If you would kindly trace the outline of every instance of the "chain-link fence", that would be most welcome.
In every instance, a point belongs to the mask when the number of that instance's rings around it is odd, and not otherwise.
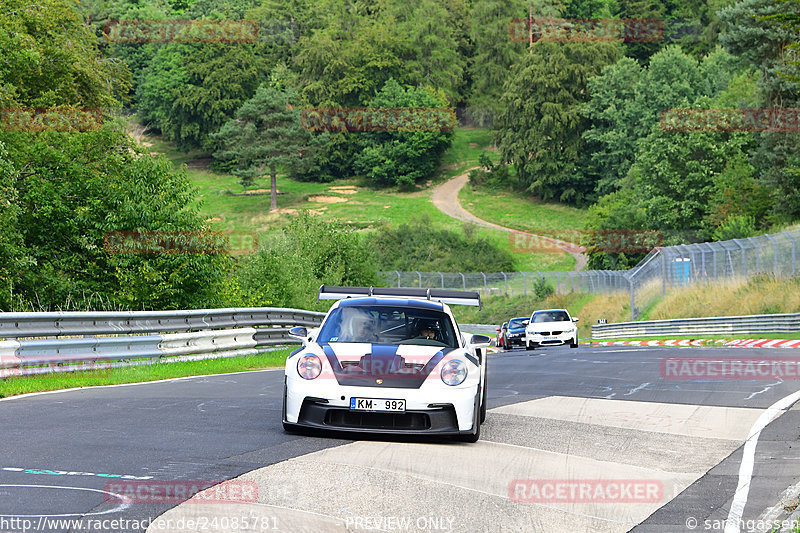
[[[743,239],[655,248],[633,269],[622,271],[600,270],[572,272],[517,272],[483,273],[421,272],[386,271],[381,273],[386,286],[443,288],[479,291],[483,297],[501,294],[514,295],[541,294],[543,285],[551,286],[558,293],[578,292],[595,293],[628,292],[630,296],[631,319],[635,320],[641,313],[672,288],[707,282],[749,278],[757,274],[768,273],[781,278],[796,275],[800,266],[800,229],[792,231]]]

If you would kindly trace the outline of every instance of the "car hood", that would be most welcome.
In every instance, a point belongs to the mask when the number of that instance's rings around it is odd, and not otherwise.
[[[349,386],[376,386],[406,388],[419,388],[441,361],[455,349],[445,347],[406,345],[393,345],[362,343],[331,343],[320,346],[339,384]]]
[[[535,323],[527,325],[527,331],[533,332],[552,331],[567,331],[572,329],[575,327],[573,322],[562,321],[558,322]]]

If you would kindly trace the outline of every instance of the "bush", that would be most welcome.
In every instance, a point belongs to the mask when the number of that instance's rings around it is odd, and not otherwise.
[[[544,299],[550,296],[555,292],[554,287],[548,284],[543,277],[533,283],[532,288],[533,292],[538,299]]]
[[[246,260],[236,274],[236,279],[230,282],[230,295],[234,298],[249,295],[245,305],[269,305],[279,307],[328,310],[329,303],[317,304],[316,299],[320,285],[372,286],[378,284],[377,271],[371,250],[356,234],[337,223],[317,221],[304,212],[292,221],[286,229],[266,242],[257,253]]]
[[[379,233],[373,234],[369,240],[376,252],[381,270],[448,272],[497,272],[513,270],[513,259],[509,251],[498,247],[483,237],[477,236],[472,226],[466,226],[463,234],[450,230],[434,228],[429,217],[423,216],[400,225],[384,227]]]

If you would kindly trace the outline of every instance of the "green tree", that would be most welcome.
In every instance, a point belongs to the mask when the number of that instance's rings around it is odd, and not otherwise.
[[[127,92],[130,81],[130,74],[124,63],[99,57],[97,40],[90,27],[82,20],[75,3],[69,0],[45,0],[34,2],[23,0],[5,0],[0,9],[0,108],[19,106],[42,107],[66,106],[117,107],[117,95]]]
[[[128,136],[112,124],[98,130],[79,134],[56,132],[31,133],[9,132],[0,135],[8,147],[8,160],[12,162],[12,181],[17,207],[17,224],[30,267],[13,272],[14,292],[21,299],[34,302],[48,310],[87,295],[97,296],[114,308],[192,308],[215,305],[217,278],[228,269],[230,258],[220,254],[179,253],[129,254],[127,250],[105,246],[105,238],[117,231],[196,232],[205,230],[196,211],[194,191],[183,172],[176,172],[169,161],[144,154]]]
[[[501,110],[500,99],[502,95],[504,83],[521,65],[527,52],[527,41],[522,42],[518,29],[524,29],[521,20],[515,25],[510,21],[527,17],[527,5],[521,0],[515,0],[511,2],[500,0],[486,0],[479,2],[473,2],[470,14],[470,36],[475,48],[469,63],[468,72],[472,82],[468,103],[468,117],[482,126],[491,126]]]
[[[357,173],[363,174],[370,183],[383,187],[396,185],[406,189],[413,188],[420,180],[429,178],[438,167],[441,156],[452,142],[453,134],[451,129],[427,131],[409,131],[364,133],[357,139],[363,150],[356,156],[353,166]],[[439,108],[446,106],[446,97],[440,92],[427,88],[402,87],[395,80],[389,80],[369,105],[378,108],[412,108],[416,107]]]
[[[763,99],[759,104],[763,107],[782,109],[795,108],[800,104],[800,83],[798,65],[791,60],[792,43],[800,42],[800,27],[790,21],[800,19],[800,3],[780,0],[741,0],[719,11],[719,18],[727,27],[720,37],[720,42],[733,54],[741,57],[760,73],[759,85]],[[800,217],[800,170],[800,136],[796,133],[764,132],[757,135],[758,145],[753,154],[753,161],[758,179],[776,192],[771,214],[776,222],[788,222]]]
[[[316,301],[319,286],[323,284],[332,285],[377,286],[377,271],[372,250],[358,235],[336,222],[321,223],[306,213],[302,213],[291,221],[288,227],[265,242],[258,252],[246,260],[236,275],[243,292],[258,294],[267,299],[275,306],[309,309],[328,308],[326,304],[319,305]]]
[[[719,48],[699,61],[681,51],[679,46],[669,46],[652,56],[648,67],[640,67],[632,58],[623,58],[613,65],[606,67],[601,75],[588,80],[588,87],[591,97],[582,109],[591,124],[582,136],[588,143],[588,161],[587,172],[597,183],[597,193],[601,195],[617,190],[641,149],[642,143],[664,110],[692,104],[701,96],[715,97],[726,91],[738,68],[735,58]]]
[[[175,141],[182,149],[199,148],[211,148],[207,138],[222,126],[247,99],[251,98],[266,73],[264,61],[255,55],[252,44],[209,43],[205,44],[186,44],[172,43],[164,46],[158,50],[145,71],[142,83],[138,86],[137,99],[143,122],[150,127],[161,131],[166,139]]]
[[[212,139],[220,148],[214,153],[214,157],[221,162],[231,164],[234,172],[245,187],[251,184],[256,177],[263,176],[268,170],[271,177],[271,210],[277,209],[277,169],[296,169],[303,163],[302,155],[309,138],[308,132],[301,127],[298,110],[293,108],[292,103],[298,95],[291,89],[283,90],[273,87],[262,85],[251,99],[245,102],[236,112],[235,119],[229,120]]]
[[[503,161],[514,164],[519,178],[529,191],[544,199],[554,199],[565,202],[584,203],[595,187],[580,170],[585,144],[581,136],[588,124],[580,108],[588,99],[587,80],[601,72],[602,68],[616,60],[619,48],[615,43],[597,42],[577,43],[539,42],[534,45],[532,54],[526,56],[524,68],[506,84],[501,103],[504,110],[500,117],[498,139]]]
[[[26,258],[22,233],[18,220],[20,209],[18,203],[18,195],[14,185],[14,179],[15,169],[7,154],[4,143],[0,142],[0,310],[10,310],[16,275],[21,269],[31,267]]]

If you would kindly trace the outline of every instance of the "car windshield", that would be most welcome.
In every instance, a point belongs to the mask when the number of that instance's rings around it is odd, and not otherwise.
[[[570,321],[568,314],[564,311],[544,311],[535,313],[533,317],[533,322],[536,323],[556,322],[565,321]]]
[[[331,312],[321,329],[316,341],[320,345],[339,342],[355,342],[389,344],[408,344],[457,348],[458,344],[455,330],[448,316],[444,312],[430,309],[390,306],[351,306],[337,307]]]
[[[509,328],[519,328],[523,327],[528,323],[528,319],[512,319],[509,323]]]

